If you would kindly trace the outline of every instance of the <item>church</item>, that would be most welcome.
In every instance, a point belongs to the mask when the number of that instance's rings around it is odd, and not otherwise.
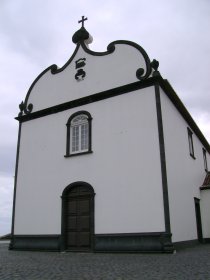
[[[168,81],[162,77],[158,69],[159,63],[156,59],[151,60],[145,50],[138,44],[130,41],[120,40],[110,43],[105,52],[95,52],[89,48],[92,38],[84,26],[86,18],[82,16],[80,29],[74,33],[72,40],[76,47],[70,58],[62,68],[53,65],[44,70],[34,81],[29,89],[23,102],[19,105],[20,113],[16,118],[19,123],[15,176],[11,240],[9,249],[20,250],[33,250],[95,252],[161,252],[172,253],[179,244],[188,244],[194,242],[206,242],[210,240],[210,173],[207,168],[210,164],[210,146],[193,119]]]

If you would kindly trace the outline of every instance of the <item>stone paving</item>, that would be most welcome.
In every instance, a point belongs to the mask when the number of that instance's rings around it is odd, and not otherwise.
[[[33,280],[37,279],[42,280],[58,280],[66,279],[75,280],[122,280],[139,279],[154,280],[158,279],[165,280],[180,280],[184,279],[189,280],[210,280],[210,244],[198,245],[179,250],[176,254],[123,254],[79,253],[40,252],[8,251],[8,244],[0,244],[0,280]]]

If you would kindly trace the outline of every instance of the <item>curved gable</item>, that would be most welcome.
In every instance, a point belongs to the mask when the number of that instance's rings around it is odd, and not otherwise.
[[[131,83],[148,78],[151,73],[151,64],[148,56],[142,47],[133,42],[120,40],[121,41],[115,41],[109,44],[106,52],[95,52],[88,49],[84,42],[79,42],[72,56],[63,67],[59,69],[56,65],[53,65],[44,70],[35,80],[32,84],[26,96],[25,101],[21,103],[20,108],[21,112],[20,115],[38,111],[58,105],[87,96]]]

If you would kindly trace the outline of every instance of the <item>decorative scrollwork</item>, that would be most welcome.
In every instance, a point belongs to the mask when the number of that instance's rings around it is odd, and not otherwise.
[[[20,108],[19,116],[22,116],[24,112],[26,115],[31,113],[33,109],[33,104],[30,103],[27,107],[27,104],[26,103],[22,101],[20,105],[19,103],[19,110]]]
[[[153,59],[152,63],[151,61],[151,66],[153,70],[154,68],[154,71],[152,75],[154,76],[152,77],[159,76],[160,76],[160,74],[158,70],[159,64],[159,62],[157,60]]]
[[[145,72],[143,68],[139,68],[139,70],[138,68],[136,72],[136,76],[140,81],[142,78],[142,76],[144,73]]]
[[[51,72],[52,74],[56,74],[56,73],[58,70],[58,66],[55,64],[54,63],[51,67]]]
[[[111,53],[115,51],[115,45],[112,43],[110,43],[107,47],[108,54],[109,53]]]

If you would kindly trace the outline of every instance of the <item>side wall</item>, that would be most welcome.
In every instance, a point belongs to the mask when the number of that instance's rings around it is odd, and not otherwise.
[[[176,242],[197,239],[197,232],[195,210],[194,197],[200,198],[200,190],[199,188],[202,184],[206,174],[204,169],[203,150],[202,152],[203,145],[193,132],[193,142],[195,155],[195,159],[191,158],[189,151],[188,132],[187,127],[191,129],[187,123],[177,110],[165,93],[161,89],[161,101],[164,133],[166,157],[166,161],[168,184],[170,215],[172,237],[172,241]],[[208,152],[207,154],[208,166],[210,166],[210,158]]]
[[[91,184],[95,191],[95,234],[165,232],[160,159],[154,87],[150,87],[93,103],[48,116],[22,123],[22,127],[17,185],[16,206],[14,235],[37,235],[52,234],[56,235],[61,233],[61,195],[65,187],[71,183],[81,181]],[[72,114],[81,110],[87,110],[92,115],[92,154],[65,158],[66,142],[66,122]]]
[[[202,228],[203,238],[210,240],[210,189],[203,189],[205,190],[201,190],[201,207],[202,223]]]

